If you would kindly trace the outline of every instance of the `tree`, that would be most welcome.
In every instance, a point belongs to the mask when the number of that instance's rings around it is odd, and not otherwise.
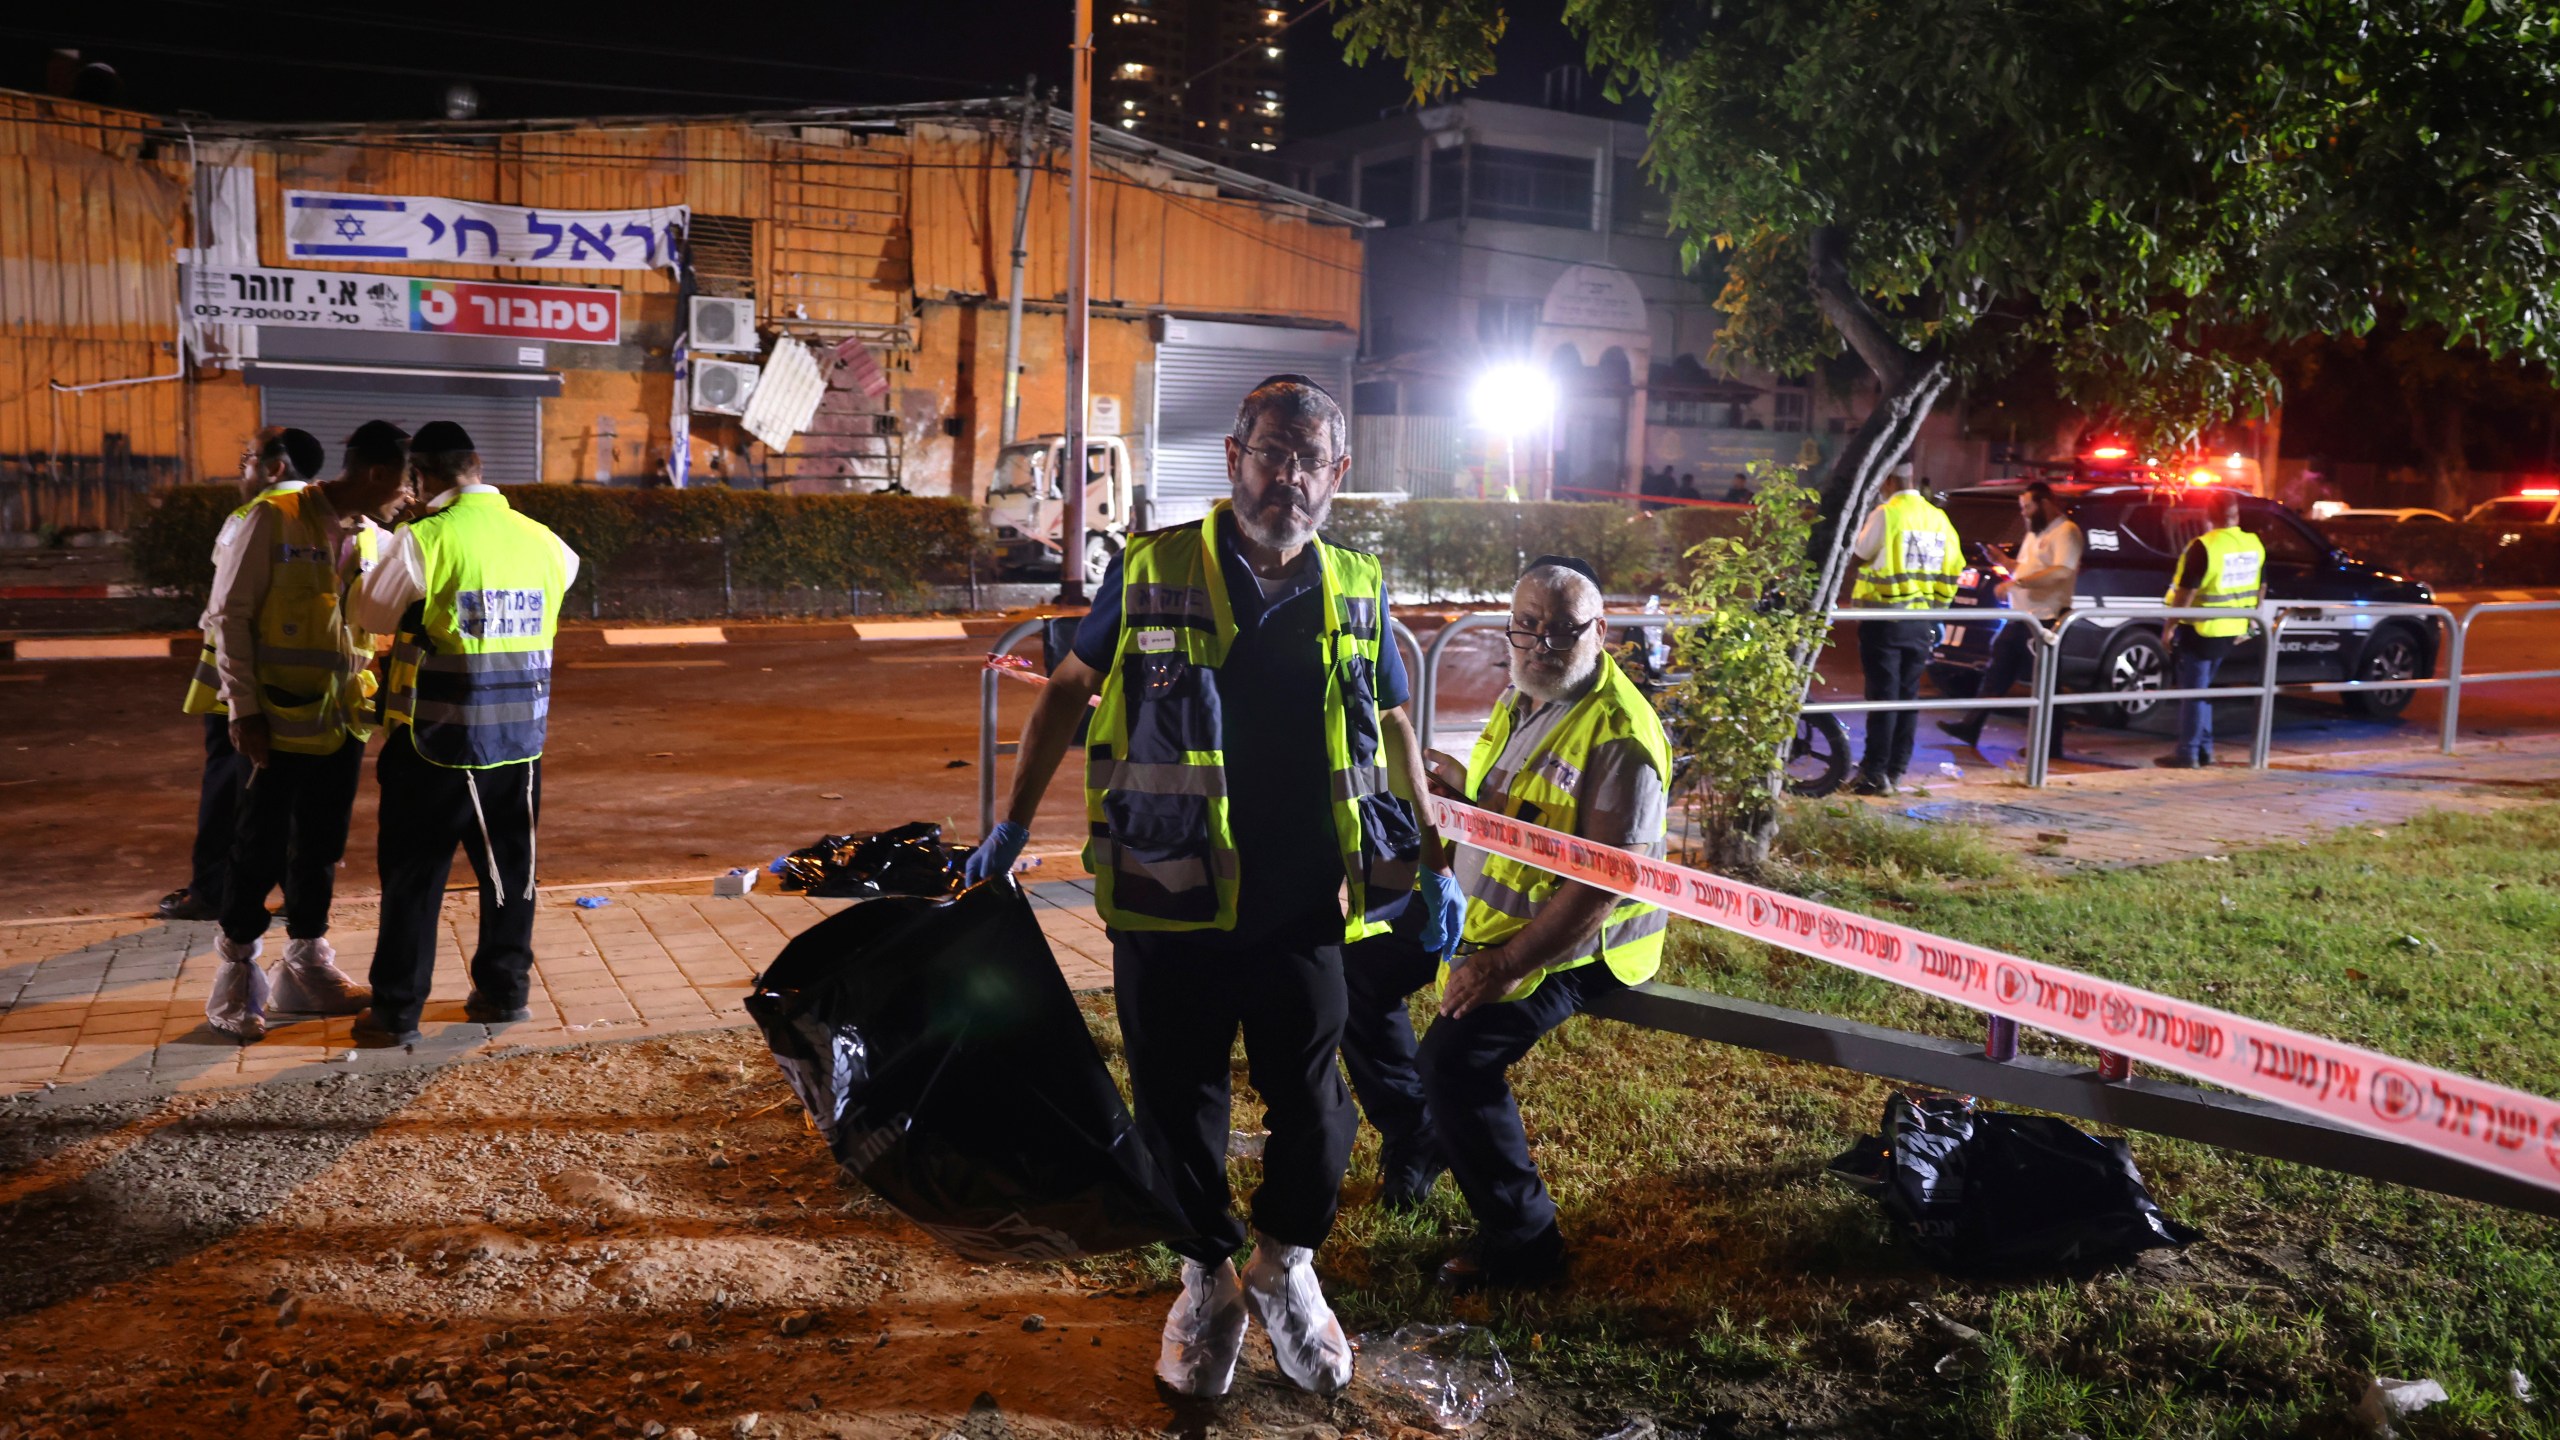
[[[2251,351],[2296,335],[2365,333],[2386,307],[2491,354],[2560,359],[2560,6],[2516,0],[2294,0],[1566,0],[1565,15],[1614,93],[1639,92],[1653,103],[1648,163],[1693,258],[1723,252],[1726,346],[1790,375],[1846,347],[1873,374],[1883,399],[1821,484],[1823,519],[1813,538],[1828,599],[1839,575],[1837,538],[1950,385],[2041,357],[2076,401],[2115,414],[2159,445],[2273,398],[2274,371]],[[1483,77],[1505,23],[1503,0],[1347,0],[1336,30],[1355,61],[1383,51],[1426,94]]]
[[[2074,402],[2112,414],[2150,446],[2179,446],[2204,426],[2274,398],[2267,344],[2310,334],[2364,334],[2385,309],[2494,355],[2560,359],[2560,6],[2535,0],[1802,0],[1565,0],[1565,15],[1614,95],[1637,92],[1652,102],[1647,163],[1693,261],[1720,252],[1726,266],[1724,346],[1790,375],[1846,348],[1875,378],[1881,401],[1820,478],[1816,604],[1830,603],[1846,565],[1845,534],[1948,388],[2032,361],[2050,366]],[[1346,0],[1336,29],[1354,61],[1382,52],[1402,63],[1419,96],[1483,77],[1505,24],[1504,0]]]

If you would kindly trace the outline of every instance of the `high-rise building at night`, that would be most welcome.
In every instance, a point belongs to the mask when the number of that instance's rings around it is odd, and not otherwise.
[[[1207,157],[1257,168],[1278,148],[1284,132],[1285,10],[1251,0],[1098,0],[1095,69],[1096,122]]]

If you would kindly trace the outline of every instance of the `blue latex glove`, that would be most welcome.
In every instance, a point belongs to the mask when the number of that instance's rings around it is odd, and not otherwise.
[[[1419,898],[1425,909],[1421,944],[1426,951],[1445,958],[1455,949],[1462,936],[1466,902],[1454,876],[1427,869],[1421,872]]]
[[[968,857],[963,867],[966,884],[975,885],[993,876],[1010,874],[1029,838],[1026,826],[1007,820],[998,822],[994,829]]]

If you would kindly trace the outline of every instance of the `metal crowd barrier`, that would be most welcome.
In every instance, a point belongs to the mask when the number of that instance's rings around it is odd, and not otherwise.
[[[2465,686],[2560,678],[2560,668],[2472,673],[2464,668],[2472,628],[2485,616],[2560,611],[2560,600],[2481,602],[2459,616],[2441,604],[2294,601],[2270,602],[2250,610],[2091,607],[2069,611],[2050,626],[2023,612],[1970,607],[1917,611],[1852,608],[1830,611],[1830,621],[1925,621],[1946,624],[2016,624],[2028,627],[2035,650],[2027,693],[2000,697],[1926,697],[1910,701],[1820,700],[1803,705],[1803,713],[1864,714],[1900,711],[2026,711],[2029,725],[2026,748],[2027,786],[2040,788],[2047,782],[2049,741],[2059,708],[2119,704],[2133,697],[2153,703],[2198,699],[2255,701],[2249,768],[2265,769],[2271,752],[2275,699],[2280,695],[2342,694],[2363,691],[2436,690],[2447,692],[2438,734],[2440,754],[2456,754],[2461,695]],[[2101,618],[2122,617],[2127,624],[2156,625],[2167,620],[2245,619],[2265,639],[2254,683],[2195,689],[2098,690],[2063,692],[2058,688],[2061,645],[2074,626]],[[2372,617],[2415,616],[2443,628],[2436,651],[2443,673],[2431,678],[2284,683],[2276,678],[2283,630],[2287,622],[2343,615]],[[1429,745],[1440,731],[1437,697],[1446,651],[1459,634],[1508,625],[1508,612],[1484,611],[1455,615],[1423,646],[1401,620],[1390,621],[1397,643],[1412,655],[1416,730]],[[979,756],[981,835],[993,827],[997,792],[998,675],[992,669],[982,675]],[[1700,615],[1617,611],[1600,617],[1610,629],[1698,624]],[[1032,619],[1009,628],[988,650],[1000,657],[1039,632],[1046,619]]]

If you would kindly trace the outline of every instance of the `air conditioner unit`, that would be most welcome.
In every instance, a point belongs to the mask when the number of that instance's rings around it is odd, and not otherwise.
[[[760,349],[755,327],[754,302],[750,299],[704,296],[691,298],[689,321],[690,346],[697,351],[739,351],[753,353]]]
[[[760,371],[757,365],[697,358],[691,361],[690,408],[694,413],[742,415],[759,380]]]

